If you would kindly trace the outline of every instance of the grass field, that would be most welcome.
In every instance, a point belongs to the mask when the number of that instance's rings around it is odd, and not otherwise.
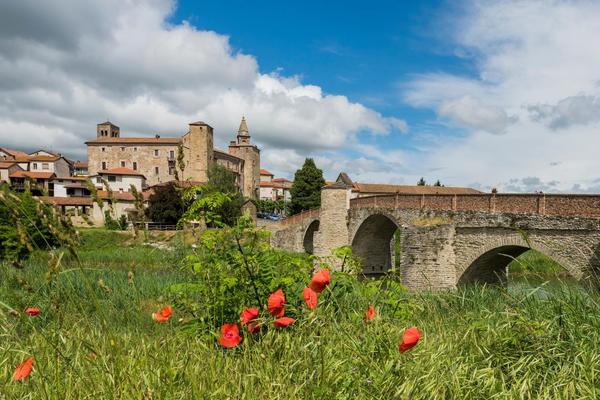
[[[178,267],[186,252],[177,244],[178,238],[152,238],[148,241],[164,241],[172,250],[142,244],[123,234],[103,231],[83,232],[83,246],[79,249],[82,265],[66,260],[57,278],[48,283],[45,255],[34,256],[21,271],[7,265],[0,266],[0,301],[20,312],[17,318],[0,306],[0,399],[438,399],[539,399],[594,399],[600,397],[600,307],[597,296],[568,286],[548,297],[536,296],[536,289],[514,293],[508,290],[476,287],[438,294],[410,294],[399,290],[390,297],[376,290],[373,282],[357,284],[353,291],[334,299],[325,294],[314,312],[303,311],[294,325],[281,331],[270,329],[255,336],[246,336],[239,347],[228,351],[217,346],[218,329],[209,329],[188,321],[167,290],[171,284],[190,281],[190,273]],[[416,325],[423,332],[420,343],[402,355],[397,350],[404,328]],[[35,357],[34,370],[24,383],[11,381],[15,365],[29,356]],[[157,324],[150,315],[165,304],[175,305],[172,319],[166,324]],[[377,307],[378,317],[368,324],[363,320],[364,311],[371,302]],[[43,310],[38,317],[29,317],[20,311],[33,305]]]

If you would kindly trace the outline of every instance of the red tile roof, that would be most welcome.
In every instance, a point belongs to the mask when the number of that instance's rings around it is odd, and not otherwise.
[[[113,197],[117,200],[130,201],[134,201],[134,197],[132,193],[130,192],[123,192],[113,191]],[[98,190],[97,195],[101,198],[105,200],[109,199],[109,196],[107,191],[102,190]],[[152,195],[153,191],[144,191],[142,193],[144,200],[148,200],[148,198]]]
[[[121,175],[140,176],[144,178],[145,180],[145,176],[137,171],[134,170],[129,168],[123,167],[118,167],[120,168],[115,168],[107,170],[104,170],[98,171],[98,174],[102,174]]]
[[[274,182],[290,182],[291,184],[291,181],[285,178],[275,178],[271,180]]]
[[[354,182],[352,190],[359,193],[386,194],[398,193],[403,194],[480,194],[481,192],[472,188],[460,187],[427,186],[409,185],[376,184],[364,183],[358,183]]]
[[[48,179],[56,175],[52,172],[38,172],[19,170],[20,171],[15,171],[9,175],[9,177],[14,178],[21,178],[28,177],[36,179]]]
[[[0,169],[6,169],[11,167],[12,166],[16,164],[16,162],[14,161],[0,161]]]
[[[13,156],[14,157],[27,157],[28,155],[27,153],[20,151],[8,148],[2,147],[0,147],[0,150],[4,151],[4,152],[9,154]]]
[[[92,198],[88,197],[60,197],[40,196],[39,199],[47,203],[58,205],[79,205],[92,206],[93,202]]]
[[[80,168],[80,169],[84,168],[88,168],[88,162],[86,161],[75,161],[74,163],[74,167],[76,168]]]
[[[265,169],[261,169],[260,171],[260,175],[264,175],[275,176],[267,170]]]

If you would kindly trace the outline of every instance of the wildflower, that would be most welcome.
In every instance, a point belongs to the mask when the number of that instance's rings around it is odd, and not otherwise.
[[[29,307],[25,310],[25,314],[26,313],[31,316],[36,316],[40,313],[40,309],[36,307]]]
[[[222,346],[226,348],[232,348],[237,346],[243,339],[239,336],[239,330],[237,324],[223,324],[221,328],[221,335],[218,340],[218,343]]]
[[[376,315],[376,311],[373,305],[369,305],[365,313],[364,320],[367,321],[371,321],[374,319]]]
[[[400,352],[403,353],[417,344],[420,338],[420,332],[416,327],[412,327],[405,330],[402,341],[400,345]]]
[[[286,327],[290,325],[295,322],[295,319],[294,318],[286,317],[282,317],[277,319],[274,321],[274,326],[278,328],[281,328]]]
[[[279,289],[270,295],[268,299],[268,310],[270,314],[274,316],[281,317],[284,315],[285,296],[282,290],[283,289]]]
[[[31,357],[27,359],[22,363],[17,365],[13,376],[13,380],[16,381],[25,380],[31,372],[33,363],[34,361],[33,357]]]
[[[312,278],[309,287],[317,293],[321,293],[330,282],[330,277],[328,269],[320,269]]]
[[[169,306],[165,306],[160,312],[154,313],[152,314],[152,318],[159,323],[164,323],[168,321],[172,312],[172,308]]]
[[[242,311],[240,317],[241,321],[241,325],[247,325],[248,333],[255,333],[260,330],[260,326],[255,320],[259,314],[259,310],[255,308],[247,308]]]
[[[305,287],[303,291],[303,296],[308,308],[311,309],[315,309],[317,306],[318,299],[317,294],[315,291],[308,287]]]

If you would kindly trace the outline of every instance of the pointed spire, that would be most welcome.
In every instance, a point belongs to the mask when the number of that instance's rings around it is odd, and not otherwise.
[[[249,136],[249,133],[245,118],[243,115],[239,128],[238,133],[239,136]]]

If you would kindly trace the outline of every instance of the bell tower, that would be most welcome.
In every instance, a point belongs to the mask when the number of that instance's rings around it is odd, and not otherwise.
[[[97,138],[120,138],[120,128],[109,121],[97,124]]]
[[[229,145],[229,153],[244,160],[243,183],[242,193],[246,198],[257,199],[259,196],[260,170],[260,151],[256,145],[251,144],[250,136],[245,117],[242,118],[238,131],[236,141],[231,141]]]

